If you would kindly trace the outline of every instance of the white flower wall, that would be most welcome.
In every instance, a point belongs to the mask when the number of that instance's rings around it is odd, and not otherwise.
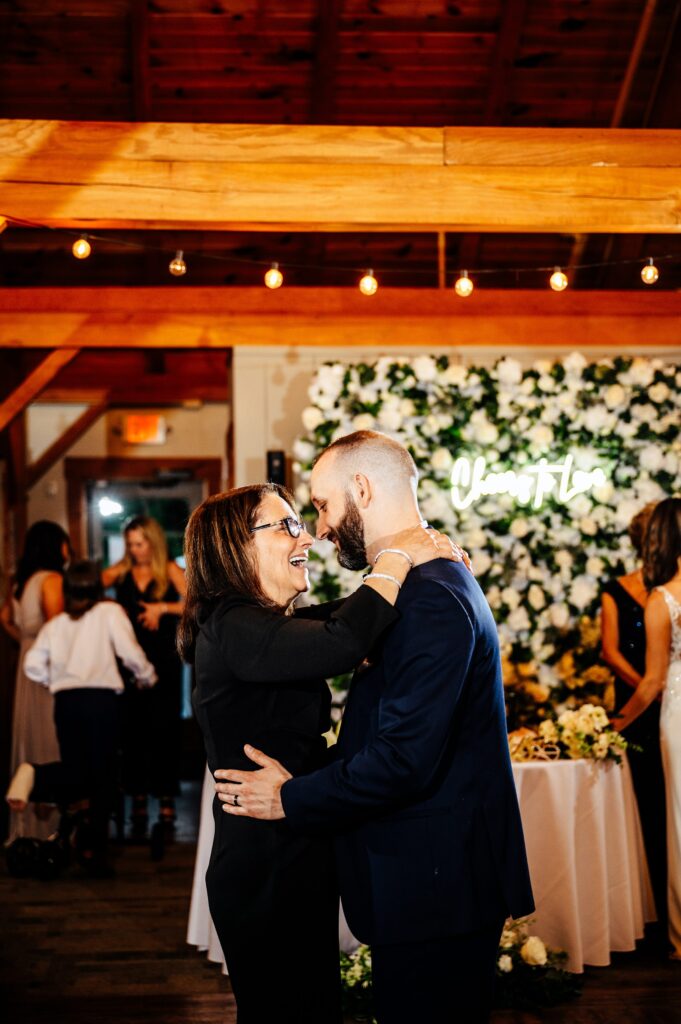
[[[492,367],[464,366],[426,355],[412,359],[382,358],[371,364],[328,364],[319,369],[309,389],[310,404],[301,415],[305,432],[293,447],[299,482],[296,496],[305,514],[313,518],[307,481],[314,456],[333,439],[357,429],[378,429],[402,441],[411,451],[420,470],[419,496],[423,515],[457,539],[470,552],[477,577],[494,612],[505,657],[514,664],[531,664],[538,681],[551,687],[560,681],[566,653],[584,645],[585,625],[597,615],[601,583],[634,567],[633,553],[625,530],[630,520],[645,504],[681,491],[681,368],[656,359],[622,358],[589,363],[578,353],[557,362],[540,361],[527,370],[512,358],[503,358]],[[452,503],[451,481],[453,462],[461,457],[485,459],[485,472],[503,483],[509,470],[521,474],[544,459],[551,465],[571,464],[572,479],[589,479],[596,484],[562,502],[556,487],[545,494],[538,508],[528,494],[490,493],[457,510]],[[313,592],[323,599],[356,587],[358,576],[340,569],[330,549],[313,563]],[[599,657],[593,629],[589,653],[580,663],[582,670]]]

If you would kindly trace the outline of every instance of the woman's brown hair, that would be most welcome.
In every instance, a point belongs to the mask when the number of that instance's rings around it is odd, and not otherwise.
[[[184,541],[187,591],[182,617],[178,626],[177,647],[182,658],[191,662],[201,612],[230,591],[250,598],[267,607],[274,607],[263,591],[252,552],[252,529],[256,521],[260,505],[267,495],[274,494],[282,498],[294,509],[294,498],[287,489],[277,484],[268,483],[238,488],[209,497],[194,510],[187,524]]]
[[[643,578],[645,586],[649,590],[666,583],[679,571],[679,558],[681,558],[681,498],[666,498],[658,503],[653,512],[646,531],[643,548]]]
[[[645,534],[653,512],[656,506],[657,502],[649,502],[633,517],[628,526],[628,534],[633,547],[639,559],[642,558]]]

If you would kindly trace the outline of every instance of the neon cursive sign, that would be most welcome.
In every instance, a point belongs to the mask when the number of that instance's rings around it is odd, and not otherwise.
[[[535,509],[539,508],[547,495],[552,495],[558,503],[567,503],[576,496],[606,483],[607,479],[603,470],[599,468],[589,471],[574,469],[574,456],[568,455],[563,463],[550,463],[543,458],[537,463],[523,466],[521,470],[510,469],[499,472],[487,472],[486,459],[480,455],[473,462],[465,457],[458,458],[454,463],[451,473],[451,499],[454,507],[461,510],[467,508],[479,499],[490,495],[509,494],[522,505],[532,505]]]

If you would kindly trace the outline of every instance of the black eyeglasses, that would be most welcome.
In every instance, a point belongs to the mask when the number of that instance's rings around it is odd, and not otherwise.
[[[277,526],[284,525],[287,531],[292,538],[298,538],[303,530],[307,531],[307,526],[303,521],[299,521],[291,517],[286,517],[269,524],[264,524],[251,529],[250,532],[256,532],[260,530],[276,527]]]

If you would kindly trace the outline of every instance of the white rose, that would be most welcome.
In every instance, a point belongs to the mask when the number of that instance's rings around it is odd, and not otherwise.
[[[472,556],[472,563],[476,576],[482,576],[486,574],[492,565],[492,560],[489,554],[484,550],[477,550]]]
[[[572,567],[574,559],[570,552],[566,550],[561,550],[555,553],[555,560],[560,569],[568,570]]]
[[[569,592],[569,600],[573,606],[582,611],[593,602],[597,595],[597,589],[593,580],[586,576],[578,576],[573,582]]]
[[[605,570],[605,564],[602,558],[596,556],[592,556],[587,559],[586,566],[586,572],[590,575],[597,578],[601,577]]]
[[[513,962],[511,956],[504,954],[500,956],[497,962],[497,966],[502,973],[508,973],[512,971],[513,967]]]
[[[554,439],[553,431],[547,426],[543,424],[537,424],[530,429],[527,435],[532,445],[536,446],[537,448],[544,449],[548,448],[552,443]]]
[[[337,394],[324,393],[322,392],[317,395],[315,399],[317,405],[321,409],[328,412],[336,406],[337,398]]]
[[[515,610],[520,603],[520,596],[517,590],[511,587],[505,587],[502,591],[501,596],[503,601],[511,610]]]
[[[309,486],[304,483],[300,483],[295,490],[295,499],[298,506],[304,506],[310,501],[310,493]]]
[[[664,382],[658,382],[650,388],[648,393],[651,400],[658,404],[667,400],[670,395],[670,389]]]
[[[465,543],[472,548],[484,548],[487,542],[487,533],[479,527],[475,527],[465,531]]]
[[[615,417],[602,406],[598,405],[588,409],[584,415],[584,425],[589,432],[593,433],[599,433],[611,429],[615,422]]]
[[[677,475],[679,467],[679,457],[673,452],[668,452],[664,461],[664,470],[672,475]]]
[[[569,502],[569,508],[574,518],[587,515],[592,510],[592,502],[583,494],[579,494]]]
[[[646,359],[636,357],[627,372],[621,375],[621,379],[625,382],[642,387],[648,387],[652,382],[654,375],[654,368],[650,362]]]
[[[567,390],[559,393],[556,397],[557,404],[561,410],[573,409],[575,406],[575,396],[571,391]]]
[[[527,611],[522,605],[513,610],[509,615],[507,619],[507,622],[511,629],[515,631],[522,631],[529,630],[531,625]]]
[[[303,439],[299,438],[294,441],[292,450],[294,457],[302,462],[309,462],[314,458],[316,451],[315,445]]]
[[[374,427],[375,421],[374,417],[368,413],[361,413],[353,418],[352,423],[353,430],[357,431],[370,430]]]
[[[433,453],[430,460],[433,470],[439,472],[446,472],[451,468],[453,461],[452,455],[449,450],[443,447],[439,447]]]
[[[302,421],[304,426],[307,431],[314,431],[320,424],[324,422],[325,418],[323,414],[319,408],[315,406],[309,406],[304,409],[302,413]]]
[[[501,593],[498,586],[494,585],[486,590],[486,596],[489,606],[493,609],[498,609],[501,604]]]
[[[623,387],[618,384],[614,384],[607,388],[604,398],[606,406],[610,409],[615,409],[624,404],[626,397],[626,393]]]
[[[412,400],[408,398],[405,398],[401,400],[399,408],[402,415],[405,418],[413,416],[415,412],[415,408],[414,404]]]
[[[606,481],[605,483],[594,488],[592,492],[595,499],[599,502],[606,504],[610,502],[615,493],[614,487],[610,481]]]
[[[570,619],[570,614],[569,609],[565,603],[556,603],[551,605],[549,609],[551,624],[558,629],[562,629],[566,627]]]
[[[438,424],[439,429],[444,430],[449,429],[452,425],[454,421],[452,415],[445,413],[439,413],[436,418],[437,418]]]
[[[574,352],[563,360],[563,366],[566,372],[572,376],[581,375],[583,370],[587,366],[587,361],[582,354],[578,352]]]
[[[497,441],[499,436],[497,428],[491,423],[487,422],[488,423],[481,424],[476,431],[476,437],[480,444],[493,444]]]
[[[496,374],[499,381],[508,385],[518,384],[522,379],[522,365],[517,361],[509,357],[505,357],[496,365]]]
[[[526,536],[529,531],[528,521],[520,517],[513,520],[510,527],[510,532],[513,537],[520,539]]]
[[[399,430],[403,422],[403,417],[398,407],[388,406],[382,408],[378,414],[378,423],[384,430],[391,431],[395,431]]]
[[[646,423],[651,424],[657,419],[658,415],[657,409],[649,403],[643,404],[635,404],[631,406],[631,414],[633,419]]]
[[[543,608],[546,602],[544,593],[541,587],[536,584],[532,584],[529,588],[528,593],[528,601],[530,605],[534,610],[538,611]]]
[[[538,936],[530,936],[522,946],[520,952],[524,961],[530,965],[535,966],[544,966],[547,961],[547,951],[544,943]]]
[[[419,382],[428,382],[434,380],[437,376],[437,366],[435,360],[429,356],[423,356],[413,359],[411,364],[414,375]]]
[[[443,383],[453,386],[458,387],[462,386],[466,381],[468,373],[466,367],[460,364],[451,364],[441,373],[441,379]]]
[[[595,536],[598,532],[598,524],[592,517],[581,517],[578,523],[579,528],[582,533],[588,536]]]
[[[659,447],[653,444],[649,444],[642,448],[639,454],[639,459],[641,467],[647,471],[655,473],[662,469],[665,462],[665,452]]]
[[[541,374],[538,380],[537,384],[540,390],[545,393],[549,393],[555,390],[556,383],[552,377],[547,374]]]

